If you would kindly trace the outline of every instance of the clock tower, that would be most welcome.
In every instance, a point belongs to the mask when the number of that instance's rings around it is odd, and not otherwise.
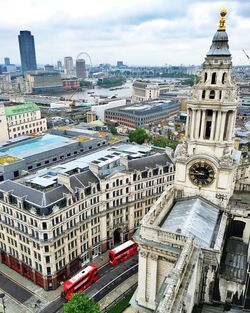
[[[237,105],[238,103],[236,87],[232,79],[232,62],[228,42],[228,36],[226,32],[226,9],[221,9],[221,16],[218,28],[213,38],[212,44],[206,56],[199,82],[194,87],[187,105],[187,118],[185,140],[183,144],[179,146],[176,152],[176,171],[175,188],[181,196],[192,196],[199,195],[221,206],[226,207],[234,189],[234,180],[236,165],[234,159],[233,139]]]

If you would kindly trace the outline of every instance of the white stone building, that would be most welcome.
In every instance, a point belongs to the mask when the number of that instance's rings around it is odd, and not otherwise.
[[[42,177],[33,177],[30,182],[17,182],[8,180],[0,184],[0,245],[2,262],[39,285],[46,289],[56,289],[60,283],[77,271],[82,264],[88,262],[101,253],[112,247],[116,244],[130,239],[137,228],[140,221],[167,186],[172,185],[174,178],[174,166],[170,157],[161,149],[153,149],[147,146],[141,146],[124,144],[110,149],[104,153],[104,149],[96,154],[100,157],[86,156],[86,160],[92,160],[82,168],[85,161],[82,158],[80,166],[73,167],[71,163],[60,164],[59,168],[65,168],[64,173],[58,173],[55,168]]]
[[[184,143],[176,150],[176,172],[174,185],[168,187],[143,219],[140,228],[134,237],[139,245],[139,269],[138,288],[131,302],[137,312],[188,313],[194,312],[195,307],[204,303],[221,303],[229,305],[234,304],[249,311],[250,305],[248,267],[248,251],[250,228],[250,200],[249,196],[250,186],[249,181],[242,175],[249,166],[248,162],[241,161],[241,169],[237,170],[241,154],[233,149],[235,120],[238,101],[236,87],[231,75],[232,66],[225,24],[226,12],[223,8],[218,29],[213,39],[212,45],[205,59],[199,83],[194,88],[191,96],[187,104],[187,114],[186,137]]]
[[[22,135],[35,133],[39,133],[43,131],[47,130],[47,123],[46,118],[41,118],[41,114],[40,109],[36,104],[32,103],[14,103],[4,103],[3,107],[4,113],[1,118],[2,124],[1,123],[2,140],[5,140],[17,137]]]

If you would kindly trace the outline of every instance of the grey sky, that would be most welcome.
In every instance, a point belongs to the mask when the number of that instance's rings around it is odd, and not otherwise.
[[[45,63],[55,64],[57,60],[69,55],[75,59],[78,53],[83,51],[89,53],[94,64],[105,63],[115,64],[117,60],[121,60],[130,65],[200,64],[209,48],[219,20],[219,12],[221,7],[226,7],[228,11],[227,20],[227,30],[229,37],[229,42],[234,64],[250,64],[249,60],[245,56],[241,49],[245,49],[250,55],[250,0],[229,1],[207,0],[196,1],[191,0],[68,0],[0,0],[1,15],[0,24],[0,64],[5,56],[10,56],[12,63],[20,63],[19,49],[17,36],[20,30],[30,30],[35,38],[37,60],[38,64]]]

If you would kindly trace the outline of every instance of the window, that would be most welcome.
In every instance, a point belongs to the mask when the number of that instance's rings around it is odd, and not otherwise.
[[[43,230],[47,229],[47,223],[45,222],[43,222],[42,225]]]
[[[206,91],[204,89],[202,92],[202,99],[205,99]]]
[[[215,99],[215,91],[213,90],[210,91],[209,99]]]
[[[223,73],[222,79],[222,83],[223,85],[226,81],[227,79],[227,73]]]
[[[211,84],[216,84],[216,74],[215,71],[212,75]]]
[[[208,81],[207,80],[207,72],[205,72],[204,78],[204,82]]]

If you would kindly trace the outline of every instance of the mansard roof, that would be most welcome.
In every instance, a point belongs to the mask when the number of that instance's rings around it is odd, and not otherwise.
[[[92,171],[88,170],[78,174],[72,175],[70,178],[70,185],[72,189],[79,188],[85,188],[89,186],[90,186],[91,183],[99,183],[99,179],[94,175]]]
[[[168,164],[172,164],[173,163],[169,157],[166,153],[162,153],[162,154],[148,156],[143,158],[131,160],[128,162],[129,170],[140,170],[142,171],[146,169],[147,168],[155,168],[158,166],[156,165],[164,166]]]
[[[1,183],[0,190],[1,191],[10,192],[11,195],[18,198],[22,198],[26,201],[32,205],[32,204],[38,207],[46,207],[52,205],[57,202],[63,199],[65,193],[69,193],[69,191],[66,187],[62,185],[54,188],[49,191],[45,192],[34,189],[19,183],[13,181],[8,180]],[[41,212],[41,214],[45,214],[45,212]]]

